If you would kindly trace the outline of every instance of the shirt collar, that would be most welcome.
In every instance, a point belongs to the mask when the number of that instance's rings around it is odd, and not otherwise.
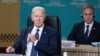
[[[39,29],[39,31],[43,30],[44,26],[44,24],[39,28],[37,28],[34,24],[34,29],[37,29],[35,30]]]
[[[88,26],[93,26],[94,21],[93,21],[89,24],[88,25],[85,21],[85,26],[90,25]]]

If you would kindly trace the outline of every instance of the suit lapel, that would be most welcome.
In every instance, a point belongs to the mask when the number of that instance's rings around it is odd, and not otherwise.
[[[85,26],[84,23],[83,23],[80,29],[82,29],[80,31],[81,35],[84,35],[84,30]]]
[[[92,38],[94,33],[95,33],[96,28],[95,25],[95,21],[94,23],[89,35],[89,38]]]
[[[81,37],[83,41],[84,37],[84,30],[85,26],[83,21],[82,24],[79,29],[80,29],[79,34],[80,32],[80,37]]]
[[[32,30],[34,26],[30,26],[27,30],[26,35],[26,39],[25,40],[27,44],[27,37],[29,33],[31,33]]]
[[[28,33],[32,33],[31,32],[34,26],[30,26],[32,27],[29,27],[28,32]]]
[[[40,38],[40,42],[42,39],[42,41],[46,39],[45,38],[47,35],[47,28],[45,24],[44,27]]]
[[[31,33],[31,31],[33,27],[32,25],[31,28],[30,26],[27,30],[26,28],[26,31],[23,37],[24,37],[23,40],[24,45],[23,43],[24,51],[26,50],[27,40],[28,33]]]

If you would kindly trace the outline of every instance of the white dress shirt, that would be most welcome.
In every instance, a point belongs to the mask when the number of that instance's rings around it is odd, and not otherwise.
[[[89,25],[89,28],[88,37],[92,29],[94,21],[93,21],[89,24],[87,24],[85,21],[85,27],[84,34],[86,32],[87,26],[88,25]]]
[[[34,34],[38,31],[36,30],[39,29],[39,40],[36,40],[34,44],[35,47],[37,43],[40,39],[44,26],[44,24],[39,28],[37,28],[34,24],[34,26],[31,32],[32,33],[28,33],[31,34],[36,35]],[[30,56],[32,48],[33,42],[31,40],[30,42],[27,36],[27,45],[26,52],[26,56]],[[37,51],[37,56],[38,56],[38,52]]]

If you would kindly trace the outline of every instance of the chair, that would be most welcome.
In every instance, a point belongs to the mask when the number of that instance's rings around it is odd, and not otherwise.
[[[58,45],[59,49],[58,47],[59,51],[57,52],[59,56],[61,53],[61,33],[60,22],[58,16],[46,16],[45,24],[57,30],[58,36],[57,34],[58,38]],[[27,25],[28,26],[34,25],[33,24],[33,23],[31,19],[31,16],[28,16]]]

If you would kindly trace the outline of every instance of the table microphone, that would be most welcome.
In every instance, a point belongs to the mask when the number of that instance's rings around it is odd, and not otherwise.
[[[100,48],[99,49],[100,46],[100,42],[98,42],[98,56],[99,56],[100,52],[100,49],[99,51]]]
[[[100,42],[94,42],[90,43],[93,44],[91,45],[98,48],[98,56],[100,55],[100,47],[99,49],[100,45]]]

